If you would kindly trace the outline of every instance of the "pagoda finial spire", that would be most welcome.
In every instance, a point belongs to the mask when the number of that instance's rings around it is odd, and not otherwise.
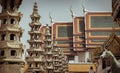
[[[50,22],[53,23],[53,21],[50,11],[49,14]]]
[[[36,1],[34,4],[33,12],[31,16],[32,17],[39,17],[40,19],[40,16],[38,12],[38,6]]]

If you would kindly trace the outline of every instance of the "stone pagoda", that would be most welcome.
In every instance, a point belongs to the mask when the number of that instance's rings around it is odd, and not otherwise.
[[[67,56],[64,55],[62,50],[60,48],[59,51],[59,56],[60,60],[59,60],[61,65],[59,66],[61,66],[60,71],[61,69],[61,73],[69,73],[68,70],[68,63]]]
[[[19,23],[21,19],[22,15],[18,10],[20,5],[21,5],[22,1],[23,0],[0,0],[0,4],[2,7],[2,12],[0,14],[0,19],[1,21],[0,25],[1,23],[0,30],[0,73],[23,73],[23,68],[24,60],[22,59],[22,55],[24,51],[24,46],[20,41],[21,35],[22,37],[23,30],[20,26]]]
[[[60,65],[59,52],[56,40],[53,44],[53,61],[54,69],[54,73],[61,73],[60,69],[61,65]]]
[[[51,41],[52,43],[51,36],[50,30],[51,30],[49,26],[48,27],[48,23],[46,26],[45,37],[44,43],[45,43],[44,47],[45,51],[45,59],[46,63],[45,61],[46,65],[45,63],[46,71],[46,73],[53,73],[53,56],[52,49],[52,45]]]
[[[31,47],[27,50],[29,55],[30,56],[26,57],[26,60],[28,64],[28,69],[26,73],[44,73],[44,55],[43,42],[40,38],[42,34],[40,31],[41,23],[39,21],[41,16],[40,16],[38,12],[38,8],[37,3],[34,3],[34,6],[32,15],[30,16],[32,21],[29,25],[31,27],[31,31],[29,31],[30,39],[29,41],[28,39],[28,42],[30,46]]]

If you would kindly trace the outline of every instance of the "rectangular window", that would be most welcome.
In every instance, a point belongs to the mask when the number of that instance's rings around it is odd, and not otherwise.
[[[113,27],[118,27],[118,25],[116,25],[111,16],[91,16],[91,27],[94,28],[100,28]]]
[[[72,37],[73,35],[73,27],[71,26],[59,26],[58,29],[58,37]]]
[[[79,21],[79,32],[85,32],[85,26],[84,21]]]

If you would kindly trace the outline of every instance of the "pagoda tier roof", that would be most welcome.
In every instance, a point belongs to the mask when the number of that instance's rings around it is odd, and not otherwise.
[[[12,24],[14,25],[10,24],[5,24],[1,26],[0,32],[5,31],[10,31],[17,32],[21,32],[21,33],[25,30],[23,29],[18,25],[14,24]]]
[[[34,57],[28,56],[30,57],[26,57],[26,61],[29,62],[40,62],[41,63],[45,61],[41,58],[43,57]]]
[[[55,48],[54,47],[53,52],[58,52],[58,50],[59,49]]]
[[[31,27],[35,26],[39,26],[39,28],[42,24],[39,22],[31,22],[33,23],[29,23],[30,28]]]
[[[53,59],[53,62],[59,62],[59,59]]]
[[[21,42],[15,41],[4,41],[0,42],[0,48],[13,48],[18,49],[16,48],[23,49],[25,47]]]
[[[41,34],[41,32],[39,31],[30,31],[27,33],[32,34]]]
[[[45,51],[41,48],[36,49],[38,48],[31,48],[26,50],[29,52],[43,52]]]
[[[46,55],[53,55],[53,53],[51,52],[46,52]]]
[[[59,55],[58,54],[54,54],[53,57],[59,57]]]
[[[20,20],[23,15],[24,14],[22,14],[19,12],[13,12],[5,11],[7,12],[0,13],[0,18],[2,19],[4,17],[14,17],[19,18],[19,22]]]
[[[47,49],[51,49],[52,47],[52,45],[45,45],[44,48]]]
[[[49,62],[53,62],[53,59],[46,59],[46,62],[51,63]]]
[[[43,44],[43,41],[41,40],[28,40],[29,43],[38,43]]]
[[[43,67],[42,70],[39,66],[38,68],[34,67],[28,67],[27,72],[36,72],[34,71],[44,72],[44,71]]]
[[[43,41],[47,42],[51,42],[52,41],[51,37],[50,39],[46,39]]]
[[[60,65],[58,64],[54,64],[55,67],[60,67]]]
[[[62,71],[58,70],[54,70],[54,73],[60,73]]]
[[[19,58],[7,58],[3,59],[0,59],[0,62],[25,62],[23,59]]]
[[[49,70],[53,70],[54,69],[53,66],[47,66],[46,69]]]

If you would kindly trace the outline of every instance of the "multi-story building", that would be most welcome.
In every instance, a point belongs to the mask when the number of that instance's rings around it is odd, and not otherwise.
[[[85,36],[86,40],[86,48],[88,48],[91,54],[91,58],[93,58],[93,51],[95,47],[99,47],[108,39],[109,35],[113,32],[115,32],[118,37],[120,37],[120,32],[119,34],[120,30],[120,27],[119,29],[118,25],[116,25],[112,18],[111,13],[112,12],[99,12],[95,13],[97,12],[93,12],[91,13],[87,13],[85,17],[86,18],[85,27],[86,25],[85,30],[85,34],[86,38]]]
[[[101,46],[106,40],[112,31],[116,31],[114,32],[119,36],[120,36],[119,31],[120,31],[120,27],[119,29],[117,24],[116,26],[112,19],[111,14],[111,12],[89,12],[84,16],[86,17],[75,17],[73,23],[71,22],[54,22],[52,30],[54,32],[52,32],[53,37],[57,42],[58,46],[62,49],[63,49],[64,52],[67,56],[68,54],[68,59],[71,60],[75,60],[77,62],[84,62],[91,61],[92,53],[92,52],[94,49],[95,48]]]
[[[23,31],[24,30],[20,27],[19,23],[21,19],[22,15],[18,10],[20,5],[21,5],[22,1],[23,0],[1,0],[0,3],[0,4],[2,7],[2,12],[0,14],[0,18],[1,22],[0,25],[1,23],[0,30],[0,73],[21,73],[25,72],[23,70],[24,59],[23,61],[22,56],[24,50],[24,46],[21,42],[20,39],[22,35]]]
[[[39,32],[39,30],[42,24],[39,22],[41,16],[40,16],[38,12],[38,7],[36,2],[34,5],[34,6],[32,15],[30,16],[32,20],[32,22],[28,25],[31,27],[31,31],[29,31],[30,39],[31,40],[28,40],[29,45],[30,43],[30,47],[31,48],[27,49],[29,55],[30,56],[26,57],[26,60],[28,65],[28,69],[26,73],[44,73],[45,70],[44,69],[45,65],[44,67],[44,53],[43,44],[43,40],[40,39],[40,38],[42,34],[43,33]]]
[[[112,13],[110,12],[89,12],[85,14],[85,17],[75,17],[73,18],[73,22],[54,22],[52,28],[52,37],[54,40],[52,41],[56,41],[59,48],[60,47],[63,51],[65,55],[67,55],[70,64],[71,63],[88,63],[93,61],[94,55],[94,49],[95,51],[96,47],[100,47],[108,38],[111,33],[114,32],[120,39],[120,32],[119,34],[120,28],[115,23],[112,18]],[[72,67],[73,66],[69,64],[70,70]],[[89,67],[89,65],[85,65],[88,66],[85,68]]]

